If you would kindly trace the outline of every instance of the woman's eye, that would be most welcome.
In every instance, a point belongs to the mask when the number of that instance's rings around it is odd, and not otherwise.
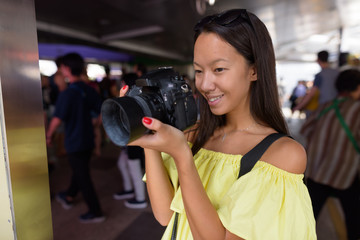
[[[217,68],[216,67],[215,72],[220,72],[224,71],[224,68]]]
[[[195,74],[197,74],[201,73],[201,70],[195,70]]]

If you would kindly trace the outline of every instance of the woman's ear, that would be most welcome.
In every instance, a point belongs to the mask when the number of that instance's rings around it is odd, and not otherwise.
[[[249,70],[251,71],[249,71],[250,77],[250,81],[256,81],[257,79],[257,71],[255,66],[253,65],[251,65]]]

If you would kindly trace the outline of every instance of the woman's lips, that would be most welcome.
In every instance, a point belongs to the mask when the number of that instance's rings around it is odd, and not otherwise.
[[[209,96],[207,97],[209,105],[216,105],[219,101],[220,103],[220,99],[225,95],[220,95],[218,96],[213,96],[209,97]]]

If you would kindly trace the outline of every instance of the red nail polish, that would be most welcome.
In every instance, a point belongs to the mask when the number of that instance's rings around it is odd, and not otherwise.
[[[125,90],[127,86],[128,85],[124,85],[122,89],[123,90]]]
[[[148,125],[150,125],[152,123],[152,119],[148,118],[149,117],[144,117],[143,120],[144,123]]]

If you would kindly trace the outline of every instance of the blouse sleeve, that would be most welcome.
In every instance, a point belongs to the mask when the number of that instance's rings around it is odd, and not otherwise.
[[[174,188],[175,192],[176,192],[179,186],[177,169],[174,161],[172,157],[169,155],[165,153],[162,153],[163,162],[165,167],[167,171],[171,182]]]
[[[219,216],[225,228],[234,234],[245,239],[250,239],[254,240],[261,239],[304,239],[308,240],[312,239],[316,239],[315,220],[314,220],[311,202],[307,189],[302,180],[304,175],[290,173],[266,163],[259,161],[252,171],[238,179],[229,190],[223,199],[218,210]]]
[[[170,180],[174,188],[175,192],[178,190],[179,186],[178,179],[178,175],[177,171],[176,166],[171,156],[167,154],[162,152],[161,155],[165,167],[168,173],[169,177]],[[146,175],[145,173],[142,179],[145,183],[146,181]]]

